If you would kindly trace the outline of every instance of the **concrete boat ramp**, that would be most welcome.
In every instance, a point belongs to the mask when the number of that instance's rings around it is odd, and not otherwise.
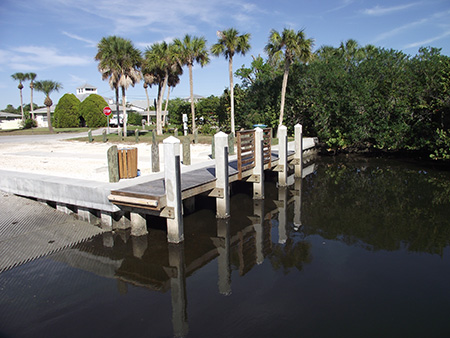
[[[287,138],[281,139],[278,149],[271,149],[269,165],[264,159],[263,149],[258,150],[258,141],[253,149],[253,167],[241,168],[240,156],[228,156],[228,146],[220,147],[220,138],[216,144],[216,164],[202,163],[180,169],[180,160],[176,150],[179,144],[169,144],[175,152],[166,151],[165,168],[163,172],[110,183],[34,174],[26,174],[2,170],[0,174],[0,190],[4,192],[0,199],[0,272],[8,268],[42,256],[87,239],[100,233],[117,229],[131,229],[131,234],[135,236],[145,235],[147,231],[146,215],[154,215],[167,218],[168,238],[169,242],[177,243],[184,240],[182,215],[187,211],[195,209],[195,195],[205,194],[217,200],[217,218],[229,218],[229,184],[237,180],[244,180],[254,185],[254,198],[259,199],[264,198],[264,170],[271,169],[279,172],[279,185],[287,185],[287,175],[289,163],[295,168],[296,177],[305,176],[303,165],[303,153],[313,151],[318,141],[314,138],[302,138],[300,127],[300,134],[296,134],[296,140],[288,145]],[[25,203],[12,194],[32,198]],[[169,165],[172,157],[174,166]],[[263,158],[258,160],[258,152]],[[171,174],[175,175],[173,179],[169,178]]]

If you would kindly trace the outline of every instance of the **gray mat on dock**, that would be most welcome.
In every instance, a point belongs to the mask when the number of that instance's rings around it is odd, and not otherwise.
[[[88,239],[103,232],[100,228],[83,221],[77,219],[73,216],[65,214],[39,202],[32,200],[0,192],[0,272],[4,271],[37,258],[44,256]]]

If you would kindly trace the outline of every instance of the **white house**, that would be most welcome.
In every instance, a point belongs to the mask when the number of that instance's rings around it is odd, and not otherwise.
[[[5,112],[1,111],[3,112],[0,112],[0,130],[17,129],[21,128],[21,121],[22,123],[21,115],[19,114]]]

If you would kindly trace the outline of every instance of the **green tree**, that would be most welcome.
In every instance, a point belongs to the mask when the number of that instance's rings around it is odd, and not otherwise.
[[[22,92],[23,86],[22,81],[23,83],[26,79],[27,80],[26,74],[18,72],[11,75],[11,76],[14,80],[19,81],[18,90],[19,88],[20,94],[20,103],[22,119],[23,120],[25,119],[23,107],[23,97]]]
[[[86,122],[86,126],[90,128],[94,128],[103,127],[107,126],[107,117],[103,113],[103,108],[108,106],[105,100],[99,95],[95,94],[91,94],[84,100],[80,104],[80,114]]]
[[[230,95],[231,133],[235,134],[235,122],[234,99],[233,69],[233,58],[236,53],[244,55],[250,50],[251,46],[249,42],[251,36],[249,33],[240,35],[238,31],[233,28],[231,28],[224,31],[218,31],[218,42],[211,47],[211,53],[216,56],[223,55],[229,62]]]
[[[201,65],[202,67],[209,63],[209,53],[206,47],[206,42],[205,38],[201,37],[191,37],[190,35],[186,34],[182,41],[178,39],[174,39],[174,43],[180,55],[181,63],[188,66],[189,72],[190,93],[192,126],[192,130],[194,134],[196,129],[195,114],[195,107],[193,85],[193,73],[192,69],[195,62]]]
[[[279,58],[284,49],[284,60],[285,64],[281,95],[280,113],[279,120],[279,125],[283,125],[285,99],[289,70],[292,63],[295,60],[305,63],[309,62],[313,57],[312,48],[314,43],[314,39],[307,39],[303,29],[297,32],[293,31],[295,30],[285,28],[281,34],[275,30],[272,30],[269,37],[269,41],[265,48],[266,51],[271,59]]]
[[[29,80],[30,80],[30,94],[31,102],[30,100],[31,113],[32,119],[35,119],[34,114],[33,94],[34,86],[34,80],[36,79],[37,75],[37,74],[30,72],[31,73],[26,73],[26,79]]]
[[[42,80],[44,81],[39,81],[35,82],[35,89],[40,92],[44,93],[46,97],[44,101],[44,104],[47,108],[47,114],[48,128],[51,133],[53,133],[52,123],[50,109],[53,103],[49,95],[55,91],[58,92],[61,88],[62,90],[62,85],[61,83],[49,80]]]
[[[138,49],[134,47],[131,41],[117,36],[111,36],[101,39],[98,45],[98,51],[94,59],[99,61],[98,68],[102,75],[103,80],[109,79],[110,87],[115,90],[116,95],[117,117],[119,122],[119,87],[122,91],[122,100],[124,127],[124,133],[127,133],[126,91],[130,85],[133,86],[141,80],[142,76],[140,70],[142,59],[141,53]]]
[[[65,93],[60,99],[55,107],[54,118],[55,127],[59,128],[63,128],[78,127],[80,124],[80,101],[75,95],[70,93]]]

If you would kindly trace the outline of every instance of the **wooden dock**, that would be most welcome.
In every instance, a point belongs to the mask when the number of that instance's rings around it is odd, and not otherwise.
[[[110,191],[109,201],[121,208],[130,212],[131,234],[137,236],[147,234],[146,214],[167,218],[168,238],[169,242],[179,243],[184,240],[183,215],[186,203],[191,198],[191,205],[195,196],[203,194],[216,199],[217,218],[226,218],[230,216],[230,184],[239,180],[253,184],[253,199],[264,199],[264,170],[272,170],[278,172],[278,186],[288,186],[288,167],[295,168],[295,177],[302,177],[303,153],[307,149],[315,147],[315,141],[305,147],[303,143],[302,130],[301,125],[295,125],[295,151],[288,151],[287,127],[281,125],[278,130],[278,151],[273,150],[271,144],[272,129],[257,129],[237,132],[237,159],[229,162],[228,145],[228,135],[222,132],[216,133],[214,151],[216,163],[202,168],[184,173],[180,169],[180,141],[172,136],[164,140],[165,154],[165,178]]]

